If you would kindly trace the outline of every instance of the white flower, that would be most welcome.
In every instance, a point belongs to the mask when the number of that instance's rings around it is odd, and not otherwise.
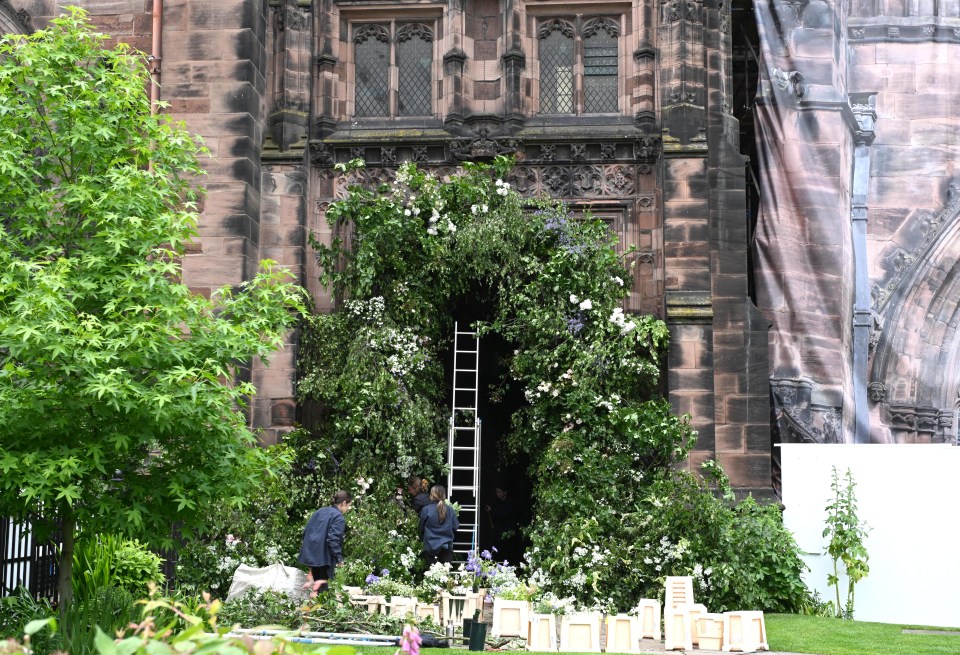
[[[570,297],[570,302],[576,304],[580,302],[579,299],[575,294],[571,294]]]
[[[617,285],[622,287],[624,285],[624,281],[618,276],[615,276],[610,279],[617,284]]]
[[[481,210],[483,213],[487,213],[488,211],[488,205],[486,204],[482,204],[481,206]]]
[[[579,304],[579,308],[582,310],[589,310],[593,308],[592,303],[590,299],[585,299]]]
[[[427,229],[427,233],[431,235],[437,235],[438,233],[436,226],[432,226]]]
[[[413,214],[409,208],[404,210],[404,216],[409,217]]]
[[[448,221],[448,225],[447,226],[450,233],[455,233],[457,229],[456,225],[451,221]]]
[[[475,204],[471,206],[471,212],[474,216],[475,215],[478,213],[479,209],[478,205]]]

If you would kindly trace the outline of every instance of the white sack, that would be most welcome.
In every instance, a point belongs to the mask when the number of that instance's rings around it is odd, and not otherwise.
[[[266,567],[256,568],[241,564],[235,572],[226,600],[231,600],[242,595],[251,588],[262,589],[267,589],[284,592],[293,597],[304,595],[302,587],[307,581],[306,573],[294,567],[287,567],[277,562]]]

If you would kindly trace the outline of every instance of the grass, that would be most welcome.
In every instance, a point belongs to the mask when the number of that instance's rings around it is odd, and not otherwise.
[[[765,619],[769,647],[774,652],[785,652],[824,655],[960,655],[960,629],[874,623],[820,617],[783,614],[766,614]],[[395,648],[363,648],[356,649],[363,655],[393,655]],[[957,634],[903,634],[904,629],[951,631]],[[450,655],[451,649],[422,649],[422,655]],[[467,652],[458,647],[454,652]]]
[[[886,624],[787,614],[765,615],[768,642],[772,651],[832,655],[957,655],[960,651],[960,630],[947,628]],[[903,629],[951,631],[956,635],[930,634],[904,634]]]

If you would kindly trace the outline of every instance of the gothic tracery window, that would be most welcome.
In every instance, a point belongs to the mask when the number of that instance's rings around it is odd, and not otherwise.
[[[617,19],[606,17],[579,17],[575,19],[552,18],[539,22],[537,34],[539,46],[540,74],[539,110],[541,114],[579,114],[616,113],[619,109],[619,47],[620,25]]]
[[[353,31],[354,53],[354,115],[360,117],[430,116],[432,112],[433,29],[429,25],[422,23],[392,23],[371,23],[355,24]]]

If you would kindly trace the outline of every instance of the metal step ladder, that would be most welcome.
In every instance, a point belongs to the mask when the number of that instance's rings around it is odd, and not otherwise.
[[[475,331],[461,331],[455,321],[453,376],[453,390],[448,442],[448,475],[447,486],[450,502],[460,504],[459,522],[460,527],[455,537],[454,553],[463,554],[476,549],[479,518],[479,479],[481,432],[481,422],[477,413],[478,399],[479,339]]]

